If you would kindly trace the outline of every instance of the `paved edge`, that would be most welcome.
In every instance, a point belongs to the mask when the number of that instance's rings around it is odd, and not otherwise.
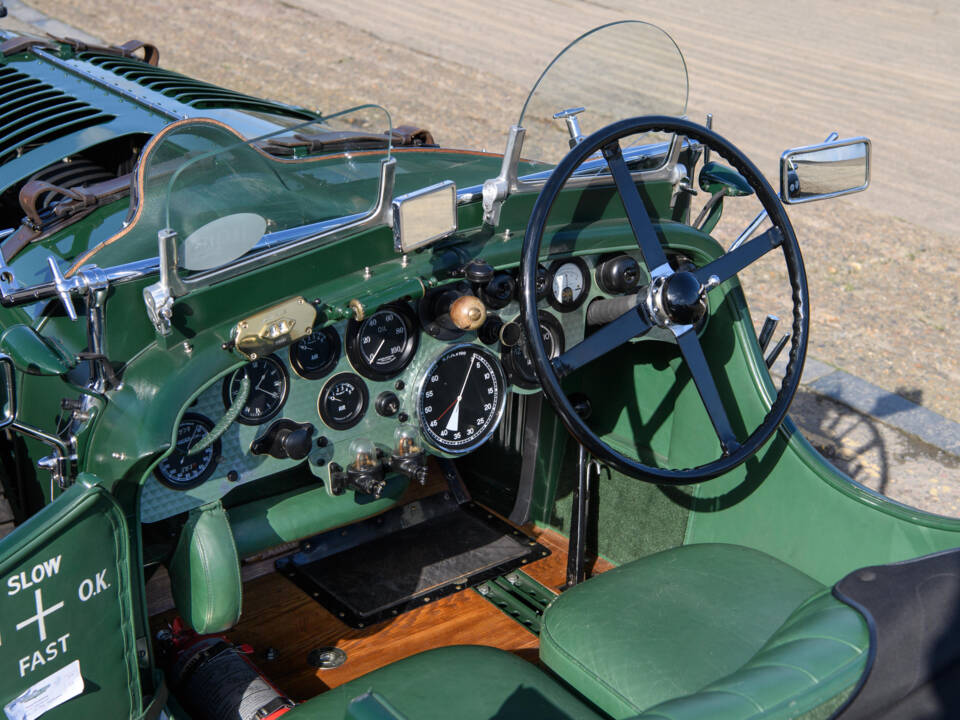
[[[800,385],[813,392],[841,403],[875,420],[920,439],[930,445],[952,455],[960,457],[960,424],[851,374],[808,356]],[[70,37],[90,43],[101,43],[99,39],[49,16],[25,4],[20,0],[3,0],[10,16],[41,31],[60,37]],[[773,372],[782,376],[785,370],[785,360],[781,359],[772,368]]]
[[[960,424],[851,374],[808,356],[800,385],[808,390],[841,403],[870,418],[903,432],[914,436],[926,443],[952,455],[960,457]],[[786,359],[779,359],[771,371],[781,376],[785,373]]]
[[[3,4],[6,6],[9,16],[23,23],[31,26],[40,33],[45,33],[62,38],[68,37],[90,44],[102,44],[101,40],[81,30],[49,16],[27,5],[20,0],[3,0]]]

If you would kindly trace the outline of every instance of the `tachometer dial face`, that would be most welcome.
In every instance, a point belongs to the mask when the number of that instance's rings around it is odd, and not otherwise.
[[[527,389],[539,388],[539,380],[530,356],[525,335],[515,344],[509,347],[504,346],[501,354],[501,358],[509,381],[516,386]],[[554,316],[545,311],[539,311],[538,315],[540,323],[542,340],[548,357],[552,359],[560,355],[565,350],[565,339],[561,323]],[[520,326],[521,322],[518,317],[514,322]]]
[[[340,355],[341,344],[337,331],[332,327],[324,327],[302,338],[289,347],[290,365],[296,373],[307,379],[319,379],[330,373],[336,365]]]
[[[237,418],[238,422],[248,425],[258,425],[267,421],[275,416],[285,403],[289,388],[289,381],[286,369],[276,357],[272,355],[260,358],[237,370],[225,380],[223,391],[224,406],[229,408],[239,393],[245,372],[249,377],[251,385],[249,395]]]
[[[321,418],[326,425],[335,430],[345,430],[351,428],[361,421],[367,409],[369,398],[368,391],[364,382],[360,377],[351,373],[340,373],[329,379],[321,391],[318,401],[318,411]]]
[[[185,413],[177,429],[177,436],[174,451],[156,466],[154,473],[158,480],[168,487],[178,490],[185,490],[198,486],[212,475],[221,454],[221,444],[219,438],[201,451],[187,455],[187,451],[208,434],[214,428],[214,423],[204,416],[196,413]]]
[[[376,380],[385,380],[396,376],[408,365],[416,350],[419,340],[415,315],[409,307],[401,302],[383,308],[360,322],[350,321],[347,328],[347,352],[352,365],[361,375]]]
[[[467,452],[484,442],[496,428],[502,416],[505,402],[506,386],[505,376],[497,358],[485,349],[472,345],[457,345],[449,348],[439,355],[428,368],[420,384],[418,399],[419,420],[426,440],[437,449],[453,454]]]
[[[568,260],[555,261],[550,267],[551,286],[547,298],[551,306],[558,310],[565,312],[578,308],[586,299],[590,288],[590,274],[585,262],[579,258],[572,258]]]

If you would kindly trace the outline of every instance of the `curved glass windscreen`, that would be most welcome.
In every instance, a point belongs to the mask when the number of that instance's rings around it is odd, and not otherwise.
[[[206,119],[189,120],[167,128],[149,148],[142,162],[142,181],[135,225],[154,234],[165,227],[177,232],[179,267],[188,272],[222,267],[247,253],[289,242],[323,228],[325,223],[332,227],[366,215],[375,208],[378,197],[382,161],[390,157],[392,132],[389,113],[378,106],[362,106],[246,141],[228,126]]]
[[[561,51],[547,67],[529,93],[517,123],[526,130],[522,152],[523,157],[555,163],[570,149],[571,127],[578,128],[580,136],[586,136],[613,122],[626,118],[647,115],[683,115],[686,111],[688,84],[685,61],[677,45],[668,34],[656,26],[638,21],[624,21],[601,26],[584,34]]]

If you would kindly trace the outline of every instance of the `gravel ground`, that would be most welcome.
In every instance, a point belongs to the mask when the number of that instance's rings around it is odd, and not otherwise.
[[[801,9],[761,11],[739,0],[732,7],[675,6],[631,11],[670,30],[686,53],[691,87],[691,116],[700,108],[717,111],[719,127],[771,172],[782,147],[815,141],[808,127],[826,127],[803,114],[803,108],[842,120],[841,130],[866,128],[874,139],[874,186],[865,194],[790,209],[805,254],[812,298],[811,355],[960,422],[960,336],[952,330],[960,314],[960,263],[955,241],[944,232],[957,176],[950,153],[928,153],[952,133],[943,104],[957,89],[948,72],[960,69],[954,31],[960,11],[937,0],[889,2],[870,10],[837,12],[828,0],[812,0]],[[561,6],[544,0],[476,18],[466,2],[425,0],[384,17],[381,4],[369,0],[321,8],[317,0],[234,2],[226,0],[150,0],[119,4],[101,0],[30,0],[36,8],[114,43],[136,37],[159,44],[164,66],[248,93],[331,110],[374,100],[390,109],[396,122],[429,126],[443,144],[499,150],[533,79],[554,51],[583,28],[621,16],[625,9],[574,0]],[[757,321],[767,312],[785,314],[782,278],[774,265],[763,265],[744,279]],[[746,200],[730,206],[717,234],[732,239],[754,213]],[[903,141],[901,128],[908,110],[923,142]],[[792,33],[787,47],[778,28],[805,23],[818,31]],[[891,83],[902,88],[903,102],[892,103],[884,92]],[[775,107],[782,117],[754,110]],[[797,63],[783,64],[784,48]],[[820,25],[821,15],[831,14],[831,23]],[[457,12],[471,22],[455,22]]]

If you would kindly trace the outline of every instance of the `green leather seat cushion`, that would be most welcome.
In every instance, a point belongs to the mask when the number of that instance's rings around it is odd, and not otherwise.
[[[793,717],[828,705],[852,689],[865,668],[869,638],[866,623],[859,613],[835,599],[824,585],[777,559],[746,547],[716,544],[684,546],[641,559],[594,578],[562,594],[546,611],[541,636],[541,660],[584,696],[615,718],[628,718],[649,710],[649,718]]]
[[[512,654],[489,647],[475,646],[454,646],[427,651],[393,663],[327,692],[294,709],[284,717],[293,720],[323,719],[328,720],[344,720],[349,701],[372,689],[409,720],[492,720],[547,720],[599,720],[599,716],[534,665]]]

